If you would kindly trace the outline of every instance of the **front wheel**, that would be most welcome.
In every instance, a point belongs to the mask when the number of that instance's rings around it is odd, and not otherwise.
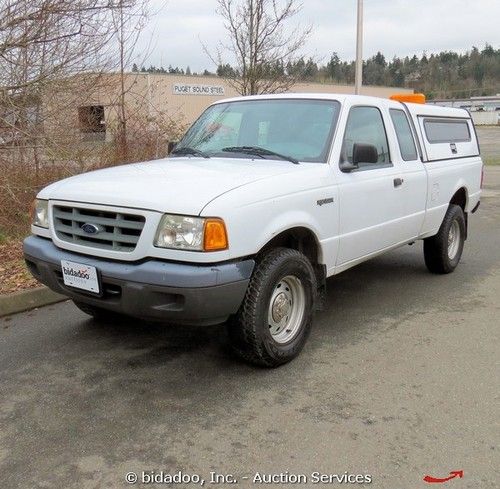
[[[270,251],[259,261],[250,281],[244,300],[236,317],[228,323],[228,331],[231,342],[236,352],[249,362],[268,367],[274,367],[288,362],[298,355],[305,343],[310,331],[317,288],[316,278],[312,265],[306,256],[296,250],[285,248],[278,248]]]
[[[433,273],[443,274],[450,273],[456,268],[460,260],[463,250],[466,232],[466,227],[464,214],[462,208],[457,205],[450,205],[437,234],[424,240],[424,257],[427,268]]]

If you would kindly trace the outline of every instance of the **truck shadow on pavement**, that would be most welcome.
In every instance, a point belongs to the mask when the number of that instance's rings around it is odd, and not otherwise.
[[[470,257],[464,256],[464,262],[453,274],[442,276],[430,274],[425,267],[421,250],[421,243],[397,250],[358,266],[328,280],[323,310],[316,313],[310,338],[301,356],[292,363],[301,362],[301,368],[314,363],[314,351],[326,343],[339,348],[344,344],[356,342],[379,330],[381,321],[388,319],[406,318],[413,315],[423,314],[435,308],[442,308],[451,303],[455,309],[464,296],[463,289],[485,270],[476,263],[471,267],[468,263]],[[110,346],[127,348],[130,355],[121,359],[123,368],[146,368],[181,362],[187,364],[190,369],[204,368],[217,370],[222,366],[263,372],[260,368],[244,365],[232,352],[226,337],[226,325],[203,327],[183,326],[127,319],[122,322],[101,322],[88,319],[83,323],[86,333],[107,342]],[[467,307],[472,305],[469,299]]]

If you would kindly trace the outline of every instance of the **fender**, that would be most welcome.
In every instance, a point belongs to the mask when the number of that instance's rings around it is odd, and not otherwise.
[[[280,234],[288,230],[295,228],[304,228],[309,230],[313,235],[316,241],[318,248],[318,262],[324,265],[324,250],[320,236],[319,225],[311,215],[303,211],[297,210],[292,210],[284,213],[276,215],[272,220],[268,222],[257,239],[255,250],[257,254],[267,243]]]

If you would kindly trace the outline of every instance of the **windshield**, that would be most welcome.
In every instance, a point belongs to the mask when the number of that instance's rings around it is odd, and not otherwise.
[[[255,156],[273,159],[285,157],[304,162],[326,162],[339,111],[340,104],[336,101],[299,99],[263,99],[232,102],[213,105],[207,109],[193,125],[176,147],[175,152],[179,155],[187,154],[223,157],[252,157],[252,150]]]

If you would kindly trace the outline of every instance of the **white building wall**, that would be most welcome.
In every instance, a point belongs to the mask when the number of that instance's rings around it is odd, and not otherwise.
[[[472,117],[475,125],[500,125],[500,111],[476,111],[471,113]]]

